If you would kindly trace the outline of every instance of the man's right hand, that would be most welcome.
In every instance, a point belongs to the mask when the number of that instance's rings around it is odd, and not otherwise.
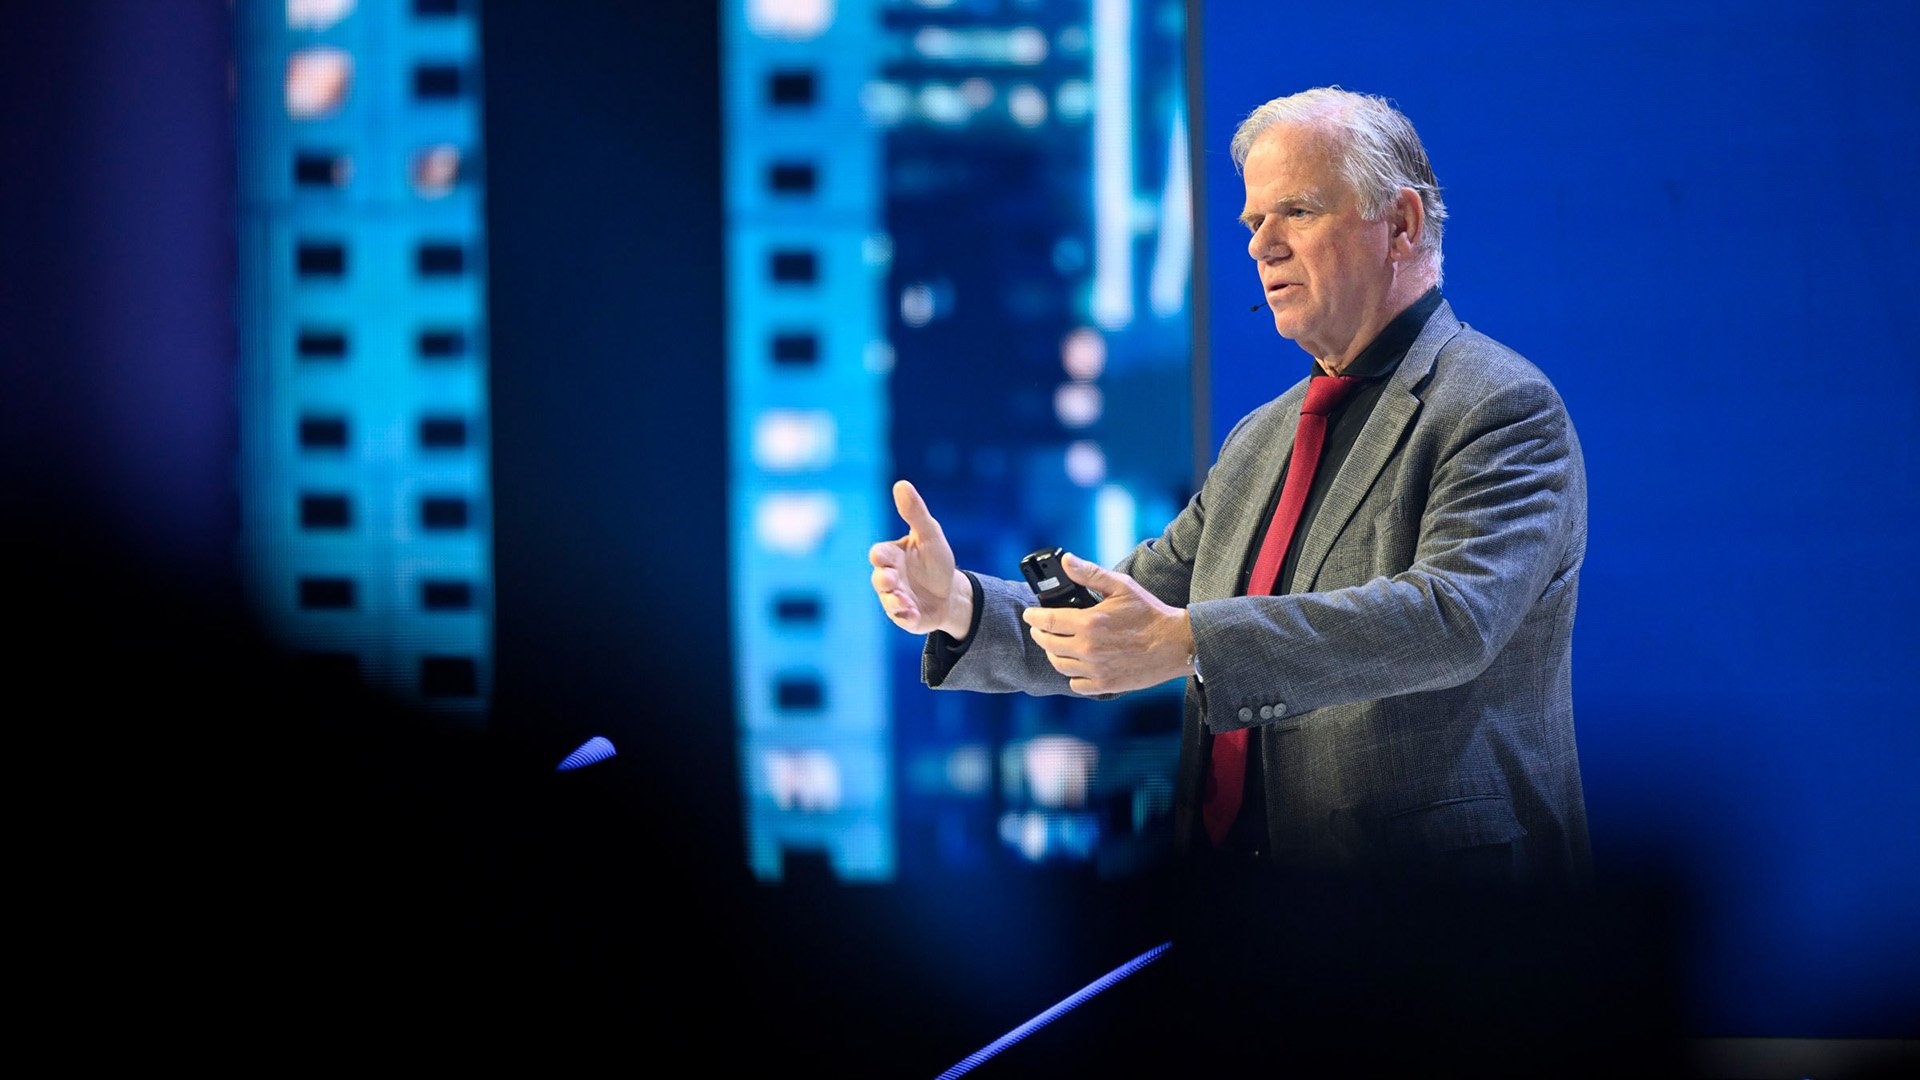
[[[973,601],[971,584],[956,566],[954,556],[941,528],[912,484],[902,479],[893,485],[894,504],[909,530],[901,539],[877,543],[870,548],[869,559],[874,568],[871,581],[881,604],[895,624],[912,633],[923,634],[942,629],[957,640],[963,640],[970,631]]]

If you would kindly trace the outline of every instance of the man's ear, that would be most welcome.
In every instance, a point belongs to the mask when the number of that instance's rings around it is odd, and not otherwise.
[[[1424,205],[1417,191],[1409,187],[1401,187],[1397,193],[1394,204],[1387,214],[1389,225],[1389,257],[1397,261],[1410,259],[1419,246],[1424,230]]]

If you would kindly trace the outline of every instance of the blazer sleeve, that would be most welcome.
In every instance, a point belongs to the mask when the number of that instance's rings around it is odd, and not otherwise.
[[[1456,686],[1486,670],[1563,567],[1584,489],[1578,447],[1562,401],[1544,376],[1481,387],[1477,399],[1458,410],[1433,470],[1410,567],[1350,586],[1317,592],[1202,600],[1189,605],[1190,623],[1205,672],[1207,725],[1217,733],[1334,705]]]
[[[974,628],[954,658],[952,649],[940,649],[930,634],[922,655],[922,682],[930,688],[984,692],[1023,692],[1036,695],[1071,694],[1068,680],[1053,669],[1044,651],[1032,642],[1020,613],[1035,601],[1028,584],[968,571],[976,586]]]

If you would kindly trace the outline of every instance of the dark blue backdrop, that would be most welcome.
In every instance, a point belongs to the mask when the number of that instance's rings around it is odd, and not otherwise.
[[[1224,145],[1237,117],[1271,95],[1326,82],[1393,96],[1422,128],[1450,200],[1447,293],[1464,318],[1536,359],[1564,389],[1588,452],[1595,523],[1575,653],[1581,744],[1602,871],[1674,870],[1695,888],[1696,1034],[1913,1036],[1920,1011],[1916,763],[1920,730],[1898,673],[1915,652],[1916,585],[1903,560],[1916,516],[1916,371],[1901,188],[1920,172],[1916,80],[1901,54],[1920,32],[1912,6],[1801,2],[1586,7],[1212,4],[1205,7],[1202,120],[1215,430],[1299,376],[1302,358],[1257,315]],[[353,805],[361,778],[331,762],[288,788],[358,825],[322,869],[349,875],[357,843],[387,836],[397,866],[420,845],[509,873],[532,836],[553,887],[490,927],[581,963],[570,975],[637,1010],[638,987],[681,986],[677,1008],[705,1017],[719,1000],[785,1011],[784,1038],[833,1030],[842,1053],[884,1064],[951,1061],[1146,944],[1115,894],[1077,887],[962,883],[940,895],[767,893],[744,881],[733,778],[724,605],[696,568],[724,541],[717,25],[709,6],[576,2],[487,9],[501,730],[549,762],[579,737],[605,731],[622,747],[597,797],[506,822],[459,797]],[[51,531],[209,596],[232,558],[231,263],[223,6],[73,4],[14,10],[0,48],[0,284],[10,565],[59,621],[42,634],[54,666],[17,668],[118,717],[143,751],[208,730],[152,721],[153,703],[114,661],[178,635],[180,611],[126,588],[103,561],[59,576],[36,564]],[[228,798],[231,775],[176,752],[126,757],[117,792],[86,769],[57,769],[68,799],[175,841],[217,819],[260,827],[259,809]],[[167,863],[95,895],[156,903],[156,880],[216,932],[196,883],[228,888],[259,847],[234,824],[205,879]],[[47,742],[16,760],[101,763],[114,747],[65,709],[14,707]],[[293,771],[310,747],[237,708],[243,758]],[[582,997],[558,978],[478,986],[508,1001]],[[118,878],[96,832],[82,845],[90,875]],[[186,790],[202,799],[190,820],[163,812]],[[428,805],[430,836],[393,816]],[[184,682],[197,706],[219,689]]]
[[[1920,8],[1907,3],[1833,4],[1804,0],[1680,4],[1639,1],[1574,8],[1526,3],[1205,4],[1203,84],[1215,441],[1246,410],[1302,376],[1302,352],[1274,335],[1266,312],[1246,313],[1259,294],[1236,215],[1244,194],[1225,151],[1236,123],[1264,99],[1329,83],[1393,98],[1420,128],[1448,202],[1445,291],[1461,318],[1533,358],[1562,388],[1587,452],[1592,530],[1575,641],[1576,719],[1600,869],[1634,874],[1651,860],[1679,872],[1695,897],[1700,1031],[1719,1034],[1912,1035],[1920,1009],[1919,713],[1902,670],[1915,659],[1920,588],[1906,563],[1920,510],[1920,349],[1913,344],[1917,305],[1898,207],[1920,164],[1920,77],[1907,54],[1920,35]]]

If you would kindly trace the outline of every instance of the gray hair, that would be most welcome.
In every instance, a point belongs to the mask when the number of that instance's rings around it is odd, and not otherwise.
[[[1394,203],[1401,187],[1415,190],[1423,203],[1425,222],[1418,250],[1439,283],[1441,275],[1441,242],[1447,211],[1423,144],[1409,119],[1384,98],[1328,86],[1277,98],[1255,108],[1239,125],[1231,141],[1230,152],[1236,171],[1240,173],[1255,141],[1273,125],[1287,123],[1313,126],[1335,137],[1338,166],[1357,198],[1363,219],[1378,221]]]

